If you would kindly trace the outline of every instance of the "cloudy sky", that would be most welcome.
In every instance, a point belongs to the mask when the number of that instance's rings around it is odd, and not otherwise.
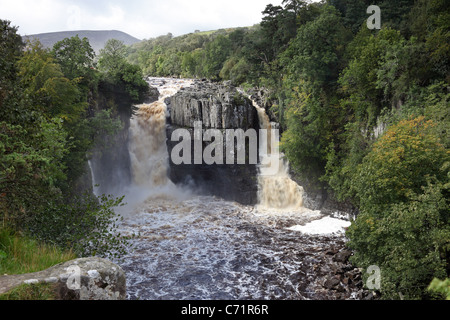
[[[18,26],[20,35],[73,30],[120,30],[140,39],[147,39],[172,32],[175,36],[193,32],[197,30],[206,31],[230,27],[250,26],[260,22],[262,17],[261,13],[265,8],[267,4],[280,5],[283,0],[0,0],[0,19],[10,20],[14,26]]]

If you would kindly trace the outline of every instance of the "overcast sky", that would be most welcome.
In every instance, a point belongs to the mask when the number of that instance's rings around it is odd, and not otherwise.
[[[26,35],[41,33],[74,30],[120,30],[140,39],[147,39],[171,32],[176,36],[193,32],[197,30],[204,31],[214,30],[222,28],[250,26],[260,22],[262,18],[262,12],[267,4],[280,5],[283,0],[0,0],[0,19],[10,20],[12,25],[19,27],[19,34]]]

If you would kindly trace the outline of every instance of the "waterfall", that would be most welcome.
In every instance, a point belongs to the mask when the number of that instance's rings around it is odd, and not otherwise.
[[[90,171],[92,182],[92,191],[95,196],[99,197],[100,195],[98,191],[98,185],[96,181],[96,178],[94,169],[93,165],[92,160],[88,160],[88,164]]]
[[[191,81],[170,79],[150,79],[150,85],[159,89],[160,99],[153,103],[136,106],[138,110],[130,121],[128,150],[130,157],[132,184],[126,195],[127,205],[116,210],[125,218],[118,225],[123,236],[130,236],[133,249],[118,263],[127,274],[127,291],[129,299],[152,300],[240,300],[244,299],[263,300],[274,299],[293,300],[316,297],[316,291],[323,297],[322,277],[315,277],[319,263],[329,270],[327,256],[322,254],[331,245],[334,251],[337,244],[331,235],[335,232],[342,235],[343,229],[342,222],[329,219],[323,221],[321,211],[312,211],[302,207],[303,191],[289,176],[289,165],[278,151],[279,137],[271,131],[277,124],[271,123],[264,109],[253,103],[259,115],[260,127],[267,130],[268,137],[259,140],[260,146],[259,173],[257,178],[259,193],[259,206],[245,205],[204,194],[190,187],[177,186],[169,179],[170,157],[167,130],[168,107],[164,101],[185,86],[190,85]],[[311,230],[318,235],[325,229],[328,236],[321,242],[317,242],[319,238],[303,237],[300,233],[308,234]],[[205,170],[203,165],[192,170]],[[224,170],[224,175],[236,172]],[[91,164],[95,172],[96,163]],[[256,185],[252,178],[249,183]],[[215,178],[210,183],[218,183]]]
[[[130,125],[130,141],[129,148],[134,186],[149,189],[153,189],[165,187],[175,187],[168,177],[169,167],[169,156],[166,143],[167,138],[166,129],[167,107],[165,100],[169,97],[175,94],[184,86],[189,86],[191,82],[187,80],[167,79],[163,81],[154,79],[153,85],[158,88],[160,95],[159,100],[151,104],[144,104],[137,106],[138,110],[131,120]]]
[[[250,98],[258,113],[259,120],[261,129],[266,130],[267,134],[267,141],[260,139],[260,161],[258,181],[258,195],[260,207],[278,209],[299,209],[303,208],[303,203],[304,189],[291,179],[289,172],[289,165],[283,154],[279,152],[279,141],[278,137],[273,137],[274,129],[278,124],[271,122],[264,108],[260,107],[257,103]],[[275,165],[278,169],[276,173],[272,172]]]

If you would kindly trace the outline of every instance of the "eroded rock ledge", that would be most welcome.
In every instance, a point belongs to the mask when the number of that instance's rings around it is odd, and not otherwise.
[[[124,271],[117,265],[107,260],[94,257],[74,260],[61,264],[40,272],[20,275],[0,276],[0,294],[6,293],[23,284],[50,283],[54,283],[57,290],[57,295],[60,300],[126,300],[126,279]]]
[[[203,130],[216,129],[223,131],[225,140],[225,129],[241,129],[245,131],[253,129],[258,131],[260,127],[257,111],[250,100],[229,83],[216,83],[196,80],[191,87],[184,88],[172,97],[165,100],[169,110],[167,133],[168,139],[167,144],[169,155],[178,142],[173,142],[170,138],[176,129],[187,129],[194,137],[194,123],[202,122]],[[201,165],[189,164],[175,165],[171,160],[170,164],[171,168],[170,177],[175,184],[185,184],[195,188],[205,194],[217,196],[226,200],[235,201],[247,205],[257,204],[257,180],[258,170],[256,165],[252,164],[241,165],[237,164],[231,165],[220,164],[210,165],[203,164]],[[205,148],[209,143],[204,143]]]

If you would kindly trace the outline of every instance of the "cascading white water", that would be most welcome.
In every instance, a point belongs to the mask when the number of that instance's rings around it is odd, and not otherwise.
[[[173,185],[168,177],[169,165],[169,156],[166,144],[167,137],[166,132],[166,126],[167,106],[164,101],[169,97],[175,94],[182,88],[191,84],[191,81],[187,80],[167,79],[162,83],[158,83],[158,89],[160,93],[159,100],[151,104],[145,104],[137,106],[138,110],[135,116],[131,119],[130,128],[130,143],[129,147],[134,183],[137,186],[150,189]]]
[[[304,189],[291,179],[289,172],[289,165],[285,159],[283,154],[279,152],[279,140],[272,136],[273,132],[272,130],[276,124],[271,122],[264,108],[260,107],[256,102],[252,100],[253,106],[257,109],[261,129],[266,130],[267,134],[267,141],[261,138],[260,145],[260,161],[258,181],[259,192],[258,196],[259,200],[259,205],[264,208],[284,209],[293,210],[303,208],[303,203]],[[278,168],[277,172],[272,172],[274,167]]]
[[[92,182],[92,190],[93,194],[97,197],[102,196],[98,193],[97,188],[97,184],[95,176],[95,173],[93,165],[92,160],[90,160],[89,159],[88,164],[90,171]]]

